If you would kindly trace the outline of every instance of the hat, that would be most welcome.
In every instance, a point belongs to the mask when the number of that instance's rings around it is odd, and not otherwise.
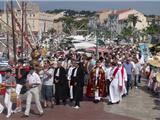
[[[155,56],[151,58],[149,58],[148,63],[153,66],[158,67],[160,67],[160,56]]]
[[[120,61],[117,62],[119,66],[120,65],[123,63]]]
[[[158,81],[160,84],[160,74],[159,72],[156,76],[157,83]]]

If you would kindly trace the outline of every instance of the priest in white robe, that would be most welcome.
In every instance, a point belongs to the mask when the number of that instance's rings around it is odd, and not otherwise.
[[[109,104],[113,104],[117,103],[116,104],[120,102],[122,99],[122,94],[123,96],[126,92],[125,83],[127,74],[126,76],[126,73],[124,67],[122,67],[120,63],[119,64],[118,66],[113,68],[111,72],[112,76],[111,74],[112,78],[111,76],[111,82],[109,88]]]

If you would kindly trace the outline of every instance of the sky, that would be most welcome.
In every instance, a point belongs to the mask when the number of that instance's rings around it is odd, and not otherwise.
[[[89,10],[93,11],[105,9],[125,9],[132,8],[137,10],[145,14],[149,15],[151,14],[160,15],[160,0],[33,0],[27,0],[32,3],[36,3],[40,5],[41,12],[42,11],[58,9],[65,9],[82,10]],[[3,9],[4,7],[4,0],[0,0],[0,8]],[[17,0],[20,1],[22,0]]]
[[[160,0],[25,0],[25,1],[51,1],[54,2],[54,1],[62,1],[65,2],[65,1],[74,1],[74,2],[77,2],[77,1],[79,2],[79,1],[97,1],[98,3],[99,1],[110,1],[110,2],[113,2],[113,1],[127,1],[127,2],[130,2],[130,1],[160,1]],[[7,0],[0,0],[0,1],[7,1]],[[22,0],[18,0],[18,1],[22,1]],[[16,1],[16,0],[13,0],[13,1]],[[9,0],[8,1],[9,1]]]

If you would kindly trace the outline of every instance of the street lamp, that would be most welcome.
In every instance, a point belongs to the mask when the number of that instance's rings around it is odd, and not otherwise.
[[[89,22],[88,27],[92,30],[94,31],[96,44],[96,58],[97,60],[99,56],[98,51],[98,46],[97,33],[98,28],[100,24],[98,17],[96,16],[97,17],[93,17],[89,18]]]

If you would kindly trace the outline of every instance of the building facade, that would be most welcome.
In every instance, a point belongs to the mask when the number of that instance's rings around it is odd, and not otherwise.
[[[138,17],[138,20],[135,26],[136,29],[139,30],[145,29],[148,25],[147,19],[144,14],[134,9],[128,9],[124,10],[119,10],[115,11],[115,15],[116,13],[118,15],[118,19],[119,21],[123,21],[128,19],[129,15],[133,15]]]
[[[133,15],[138,17],[138,20],[135,26],[136,29],[139,30],[145,29],[148,25],[147,19],[145,15],[142,13],[134,9],[127,9],[123,10],[105,10],[98,12],[99,16],[99,19],[101,23],[106,25],[107,28],[113,32],[115,32],[120,33],[122,29],[128,25],[128,22],[127,22],[129,15]]]
[[[109,16],[112,12],[112,10],[100,10],[102,11],[98,11],[97,14],[99,18],[99,20],[101,24],[105,24],[105,22],[107,22]]]
[[[147,21],[149,25],[153,24],[160,25],[160,16],[152,15],[148,16],[147,17]]]
[[[33,4],[27,4],[26,11],[26,16],[27,30],[32,32],[35,33],[42,32],[46,32],[55,26],[56,27],[58,27],[55,25],[53,25],[58,23],[54,23],[54,20],[64,16],[64,14],[62,13],[56,14],[52,14],[41,12],[40,11],[39,5],[31,3]],[[20,9],[19,8],[15,8],[14,10],[14,14],[21,26],[22,28],[22,14]],[[6,13],[3,13],[2,16],[2,20],[6,22],[7,23]],[[9,26],[11,26],[11,15],[9,12],[8,18],[9,22]],[[18,26],[16,24],[16,31],[20,31]],[[53,28],[55,29],[55,30],[60,28]]]

